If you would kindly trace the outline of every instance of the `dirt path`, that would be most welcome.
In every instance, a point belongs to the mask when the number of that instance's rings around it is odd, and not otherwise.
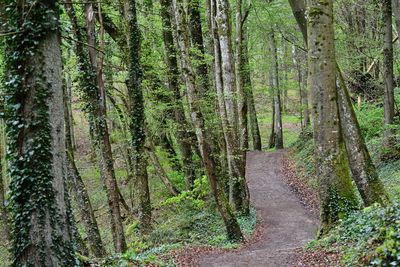
[[[212,266],[217,267],[234,266],[240,267],[250,266],[275,267],[294,266],[291,263],[296,249],[302,247],[310,240],[314,238],[318,224],[315,218],[309,213],[305,207],[301,205],[299,200],[285,183],[283,175],[280,170],[282,160],[285,150],[271,153],[257,152],[252,152],[248,154],[247,163],[247,170],[246,174],[249,184],[252,202],[256,209],[261,222],[261,228],[262,234],[258,241],[236,252],[231,252],[215,255],[207,255],[200,259],[196,265],[207,267]]]

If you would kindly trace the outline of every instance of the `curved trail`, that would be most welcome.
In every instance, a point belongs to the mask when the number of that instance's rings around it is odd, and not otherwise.
[[[295,254],[296,249],[302,247],[309,241],[314,238],[318,227],[318,222],[300,202],[296,196],[285,183],[283,175],[281,172],[281,163],[285,150],[270,153],[260,152],[249,152],[247,158],[247,167],[246,176],[248,180],[252,203],[257,210],[258,217],[261,221],[261,237],[255,242],[238,251],[232,252],[227,252],[222,254],[206,255],[197,261],[196,266],[231,267],[253,266],[268,267],[275,267],[294,266],[291,262]]]

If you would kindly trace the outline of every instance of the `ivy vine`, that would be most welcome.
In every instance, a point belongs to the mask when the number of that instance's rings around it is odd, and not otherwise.
[[[56,193],[53,187],[54,178],[51,173],[52,165],[52,147],[51,126],[49,120],[49,107],[48,102],[51,95],[51,86],[42,68],[43,56],[40,48],[42,43],[47,36],[59,30],[58,18],[60,13],[57,1],[47,1],[27,0],[23,1],[11,0],[5,7],[4,13],[7,31],[17,33],[6,37],[5,42],[5,57],[4,62],[6,71],[4,79],[6,132],[8,137],[7,158],[11,164],[9,170],[12,180],[10,186],[10,199],[14,223],[13,232],[13,266],[33,266],[34,260],[25,254],[33,250],[37,250],[41,266],[46,266],[48,262],[48,240],[44,232],[51,228],[51,249],[53,254],[62,266],[75,266],[77,263],[75,258],[73,240],[65,241],[62,230],[68,227],[62,219],[57,204]],[[33,220],[37,225],[38,237],[40,242],[32,240]],[[71,218],[70,207],[67,200],[67,219],[69,224]],[[25,106],[28,102],[33,108],[28,111]]]

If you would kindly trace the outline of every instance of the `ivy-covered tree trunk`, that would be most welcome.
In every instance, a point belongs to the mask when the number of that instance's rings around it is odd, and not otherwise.
[[[201,92],[202,97],[206,97],[210,95],[210,81],[207,63],[205,59],[205,53],[202,26],[200,8],[200,0],[189,0],[188,3],[189,27],[190,37],[192,45],[193,50],[192,54],[194,59],[198,62],[195,69],[199,80]]]
[[[15,34],[7,36],[5,42],[5,112],[8,149],[9,168],[11,179],[11,202],[13,213],[13,266],[78,266],[75,256],[72,226],[72,215],[66,183],[66,170],[62,76],[62,69],[59,28],[59,11],[57,1],[44,1],[40,5],[28,0],[23,2],[19,1],[8,1],[4,12],[9,32],[23,31],[23,34]]]
[[[271,74],[273,90],[273,97],[275,118],[274,123],[274,131],[275,135],[274,140],[275,144],[274,145],[275,149],[283,149],[283,133],[282,116],[281,93],[279,82],[279,70],[277,50],[276,43],[275,35],[272,29],[269,35],[269,42],[272,59]]]
[[[137,189],[136,191],[139,198],[139,213],[140,227],[141,231],[145,233],[150,231],[151,227],[151,210],[150,195],[148,183],[147,163],[147,159],[145,155],[145,143],[146,139],[145,128],[144,100],[141,82],[142,76],[142,69],[140,63],[140,31],[137,21],[136,4],[136,0],[128,0],[129,9],[128,14],[128,27],[129,31],[128,42],[129,58],[127,88],[128,86],[129,106],[129,119],[128,123],[131,135],[132,155],[131,154],[134,167],[135,184]]]
[[[177,128],[176,132],[177,136],[177,142],[182,155],[183,169],[185,175],[186,185],[187,189],[191,189],[193,186],[195,178],[194,165],[192,157],[192,152],[191,137],[188,128],[190,127],[185,117],[179,83],[179,72],[176,47],[174,43],[171,19],[171,3],[167,0],[160,0],[161,8],[161,17],[163,25],[163,38],[165,49],[165,59],[168,67],[167,71],[168,83],[169,88],[173,95],[173,107],[174,119],[177,124]]]
[[[109,209],[109,217],[114,246],[116,252],[122,252],[126,250],[126,245],[120,209],[120,198],[113,164],[114,164],[106,119],[105,96],[100,93],[105,91],[99,88],[104,85],[101,74],[97,72],[97,52],[95,49],[96,45],[93,6],[89,3],[85,3],[85,13],[87,21],[87,42],[81,28],[78,23],[74,8],[70,2],[64,0],[66,12],[70,19],[74,36],[77,41],[75,44],[75,52],[78,59],[78,71],[80,72],[79,81],[81,96],[84,106],[84,110],[88,117],[92,141],[98,155],[100,172],[107,197]],[[87,48],[84,43],[88,43],[92,46]]]
[[[350,175],[341,131],[337,99],[336,80],[336,68],[334,38],[333,19],[333,1],[329,0],[321,4],[319,0],[309,0],[308,42],[309,54],[308,53],[309,67],[309,74],[308,85],[312,92],[312,98],[315,150],[317,161],[317,174],[320,179],[321,223],[321,235],[327,231],[341,218],[358,207],[357,198],[354,191]]]
[[[81,220],[84,226],[86,232],[89,248],[92,255],[98,258],[106,257],[106,251],[102,242],[99,229],[97,223],[91,203],[88,192],[76,165],[75,160],[73,144],[71,132],[71,123],[70,116],[71,112],[69,104],[68,89],[64,85],[64,101],[65,123],[65,138],[67,158],[68,182],[69,187],[72,189],[76,203],[78,204],[78,208]]]
[[[185,24],[186,18],[186,14],[183,7],[182,0],[173,0],[173,6],[177,30],[177,34],[179,41],[179,45],[183,75],[186,83],[188,100],[192,121],[195,127],[197,139],[201,154],[203,163],[217,207],[223,219],[229,239],[243,241],[243,236],[238,223],[219,183],[218,178],[218,163],[212,150],[210,143],[210,134],[205,130],[204,118],[199,105],[199,91],[196,82],[195,75],[190,56],[190,43],[188,33],[187,24]]]

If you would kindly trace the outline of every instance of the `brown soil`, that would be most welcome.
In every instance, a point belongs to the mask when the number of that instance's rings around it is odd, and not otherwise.
[[[209,253],[200,253],[192,266],[210,266],[219,267],[238,266],[236,267],[248,266],[273,267],[296,266],[295,261],[298,254],[298,249],[303,247],[306,243],[315,237],[318,225],[318,222],[308,209],[303,206],[297,196],[293,193],[285,182],[284,174],[281,171],[282,162],[286,152],[284,150],[271,153],[257,152],[252,152],[248,154],[246,175],[249,185],[252,203],[257,210],[260,221],[259,229],[260,233],[260,237],[254,242],[250,242],[241,249],[232,251],[212,251]]]

